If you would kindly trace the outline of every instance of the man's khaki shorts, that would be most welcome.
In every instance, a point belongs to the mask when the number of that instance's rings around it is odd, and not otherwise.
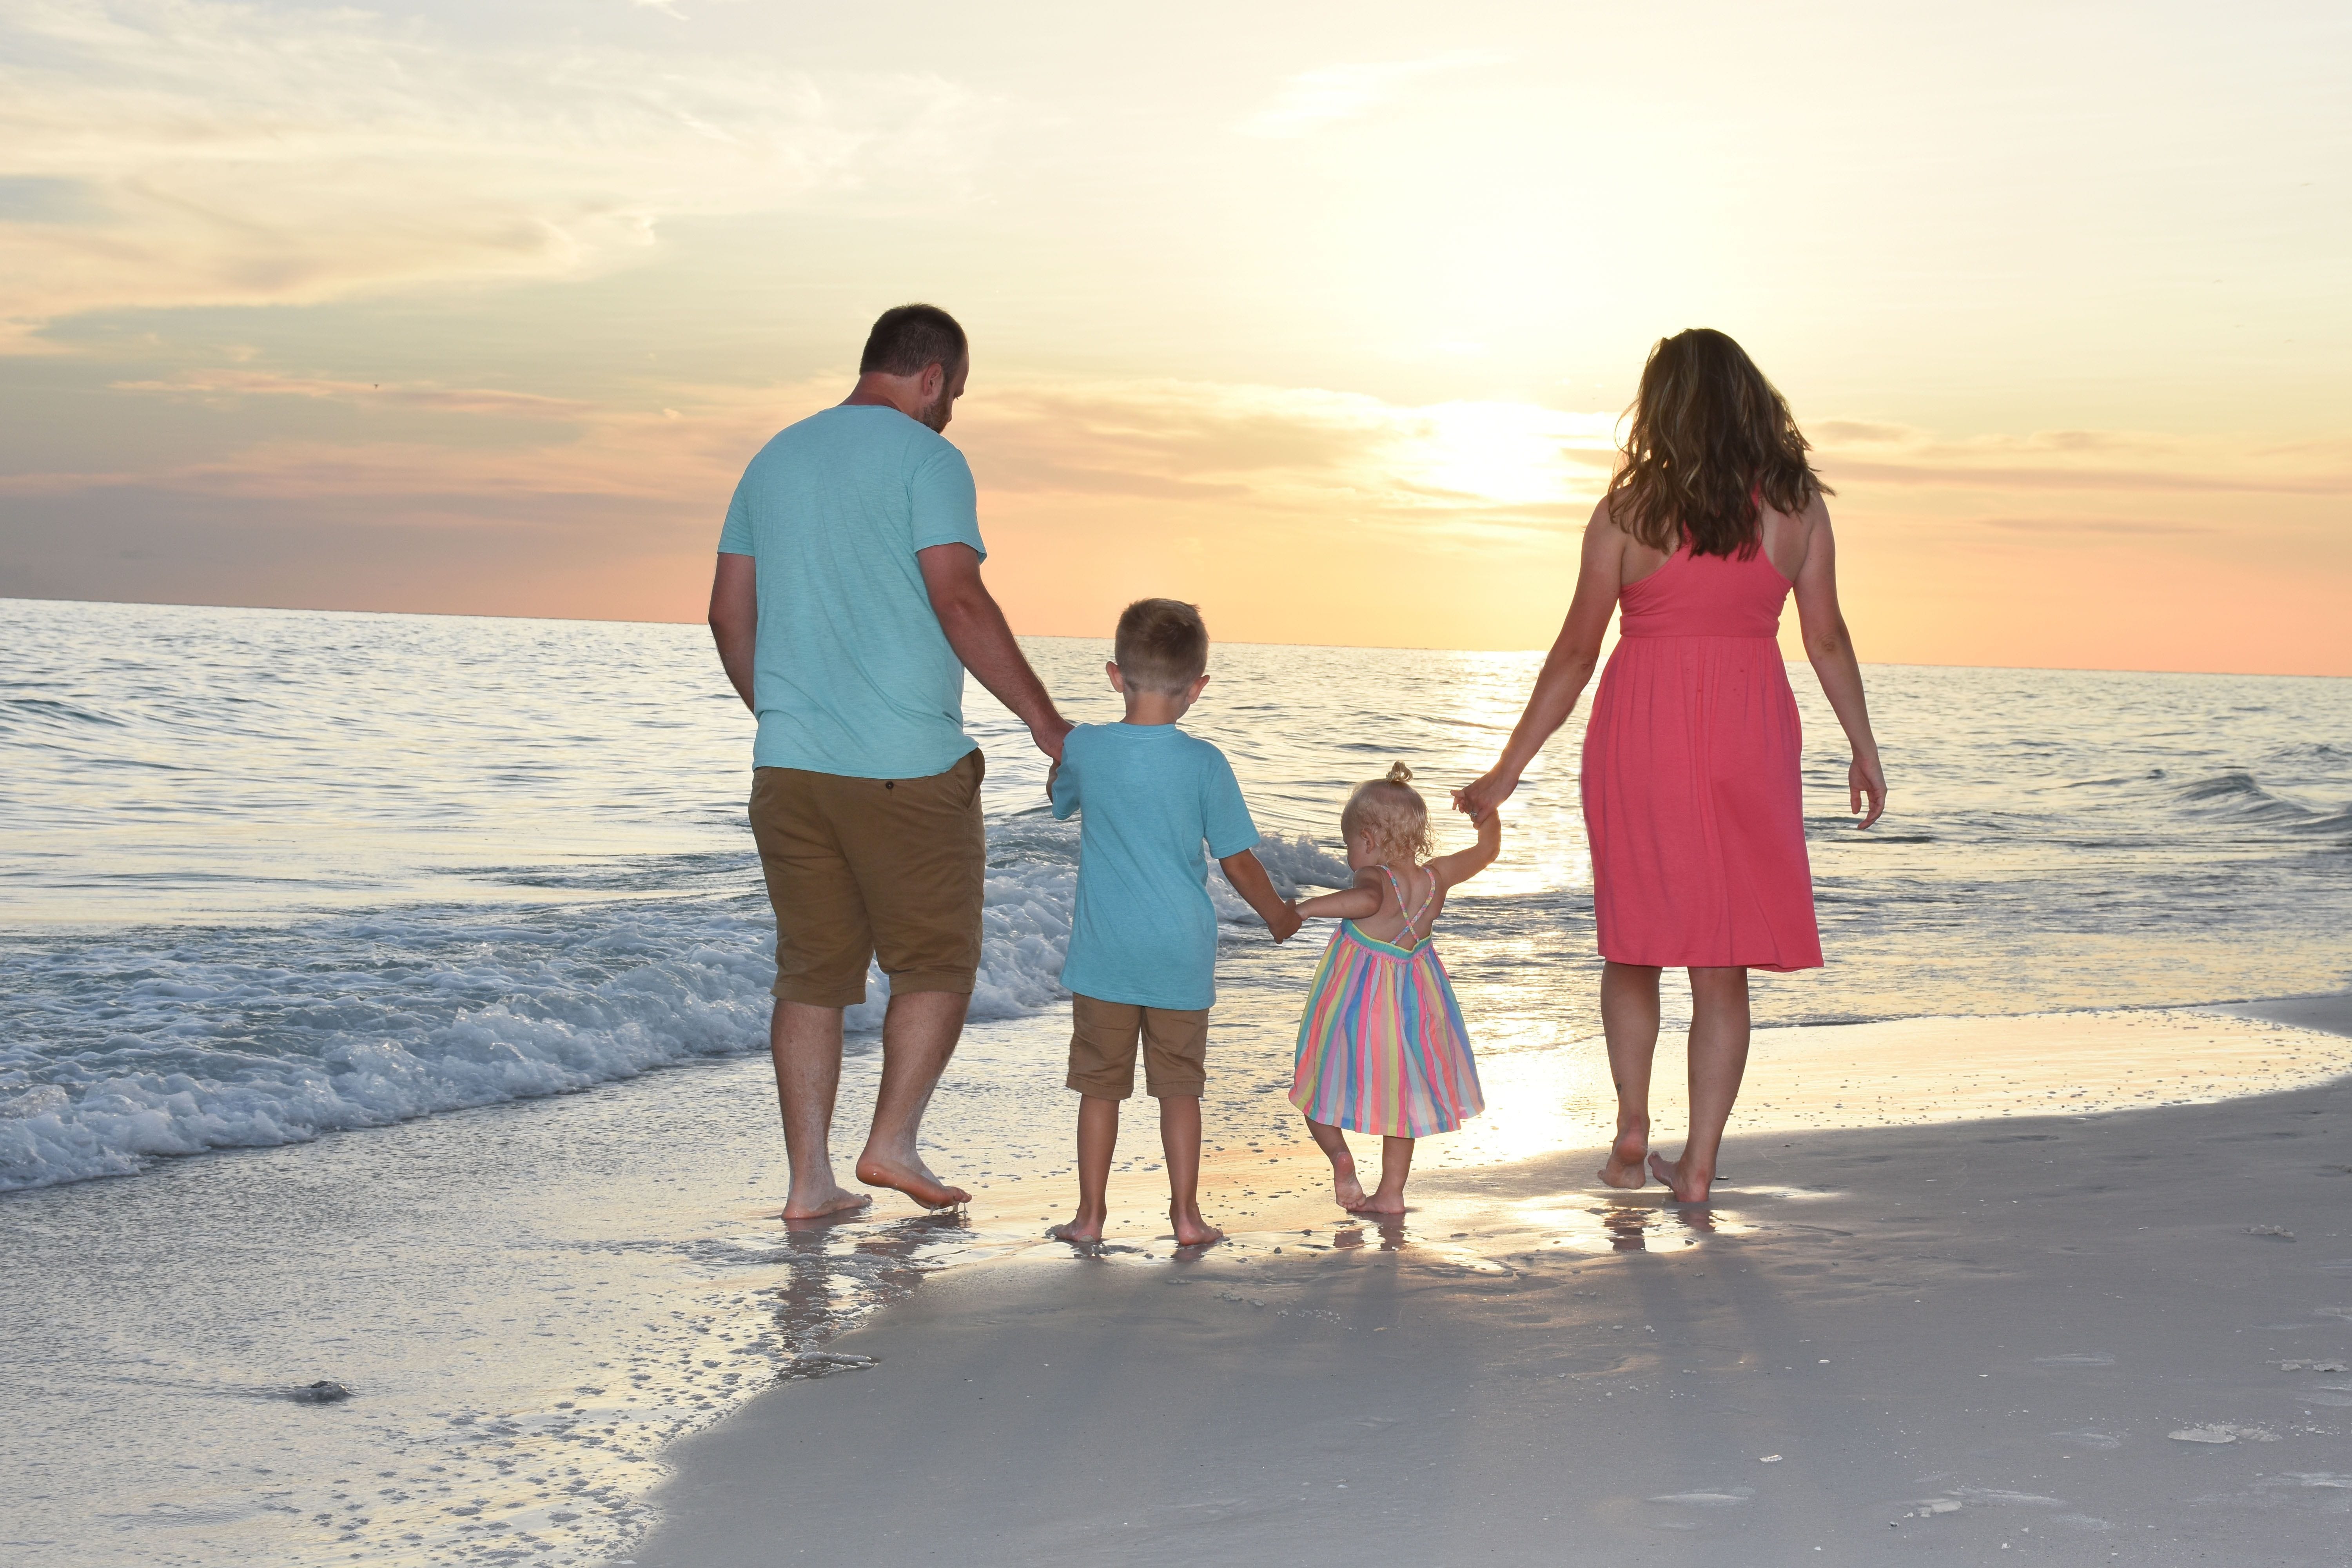
[[[877,958],[895,994],[929,991],[970,994],[980,961],[985,852],[980,795],[985,763],[976,749],[944,773],[928,777],[884,781],[772,767],[756,768],[748,812],[778,925],[776,998],[819,1006],[849,1006],[865,1001],[868,961]]]
[[[1208,1009],[1179,1010],[1108,1002],[1076,994],[1073,998],[1073,1032],[1066,1087],[1084,1094],[1119,1100],[1131,1097],[1139,1037],[1144,1059],[1147,1092],[1153,1097],[1200,1098],[1205,1087],[1205,1057]]]

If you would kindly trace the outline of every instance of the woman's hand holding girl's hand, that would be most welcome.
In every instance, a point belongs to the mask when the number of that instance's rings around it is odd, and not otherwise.
[[[1850,810],[1858,814],[1864,812],[1865,797],[1868,803],[1867,816],[1856,826],[1864,830],[1874,825],[1883,814],[1888,792],[1883,767],[1878,757],[1874,753],[1866,757],[1857,753],[1849,767]]]
[[[1454,808],[1475,820],[1492,813],[1513,794],[1519,781],[1517,775],[1498,769],[1486,774],[1467,787],[1452,792]]]

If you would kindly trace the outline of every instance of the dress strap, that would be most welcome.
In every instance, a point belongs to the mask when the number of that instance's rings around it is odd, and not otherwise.
[[[1381,868],[1396,899],[1400,913],[1405,919],[1400,945],[1412,952],[1424,940],[1417,931],[1417,922],[1428,910],[1433,900],[1436,889],[1434,874],[1431,872],[1430,888],[1418,908],[1407,916],[1402,893],[1392,869],[1383,864]]]

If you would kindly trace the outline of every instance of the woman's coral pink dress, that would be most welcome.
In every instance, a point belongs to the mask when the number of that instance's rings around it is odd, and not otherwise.
[[[1780,613],[1791,586],[1760,550],[1748,557],[1693,556],[1685,544],[1653,574],[1621,591],[1621,639],[1605,669],[1588,721],[1580,788],[1593,863],[1599,949],[1609,961],[1661,967],[1742,965],[1781,972],[1822,965],[1801,808],[1800,719],[1777,641]]]

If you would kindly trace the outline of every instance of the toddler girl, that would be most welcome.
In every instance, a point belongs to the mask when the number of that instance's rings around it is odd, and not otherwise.
[[[1493,808],[1475,819],[1479,837],[1474,847],[1421,863],[1429,847],[1428,812],[1406,766],[1398,762],[1384,779],[1363,783],[1351,793],[1340,818],[1349,865],[1358,872],[1352,888],[1297,903],[1301,917],[1341,916],[1341,923],[1317,970],[1299,1034],[1291,1101],[1300,1109],[1318,1144],[1332,1160],[1338,1202],[1351,1211],[1400,1215],[1415,1138],[1456,1128],[1483,1109],[1483,1098],[1458,1005],[1429,936],[1449,889],[1492,864],[1501,847],[1499,817]],[[1357,1177],[1342,1129],[1384,1135],[1378,1190],[1367,1197]]]

